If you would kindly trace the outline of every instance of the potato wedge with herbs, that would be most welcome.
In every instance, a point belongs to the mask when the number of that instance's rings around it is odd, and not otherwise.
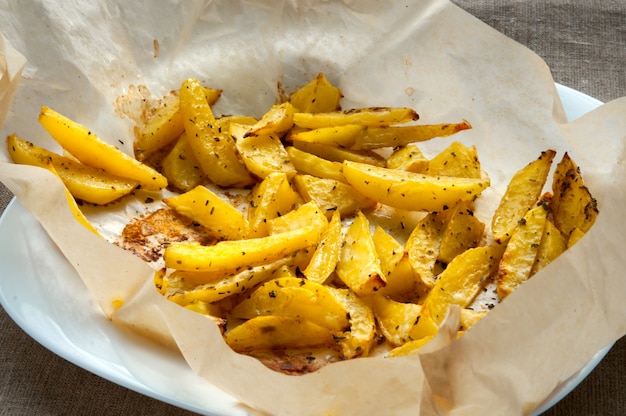
[[[385,165],[385,159],[375,152],[368,150],[356,150],[346,149],[328,145],[297,141],[298,140],[292,142],[294,147],[302,151],[310,153],[327,160],[341,163],[347,160],[381,167]]]
[[[47,107],[43,106],[38,121],[63,148],[82,163],[92,167],[101,169],[112,175],[139,182],[143,189],[154,191],[167,187],[167,178],[152,168],[140,162],[113,146],[103,141],[95,134],[85,127]]]
[[[374,295],[367,298],[366,302],[371,304],[380,330],[387,340],[393,346],[398,346],[412,340],[409,334],[416,322],[418,322],[422,306],[414,303],[409,303],[397,302],[380,295]]]
[[[494,240],[499,243],[506,242],[518,223],[537,202],[542,192],[544,186],[554,157],[556,152],[552,150],[547,150],[540,155],[539,158],[530,163],[515,173],[508,185],[493,216],[491,227]]]
[[[340,89],[332,85],[323,73],[319,73],[314,79],[290,95],[289,102],[295,107],[298,112],[309,113],[319,113],[336,111],[340,109],[340,100],[342,96]]]
[[[288,102],[283,103],[274,105],[263,115],[259,121],[252,126],[249,127],[242,137],[246,138],[252,136],[268,136],[270,135],[279,137],[293,126],[293,117],[296,109]]]
[[[144,125],[135,127],[134,132],[136,138],[134,144],[134,153],[136,158],[140,161],[144,161],[152,154],[163,148],[178,138],[184,131],[184,125],[181,111],[180,110],[180,100],[178,95],[171,95],[166,97],[162,103],[156,108]],[[204,90],[208,105],[212,105],[220,98],[222,91],[220,90],[204,88]]]
[[[85,165],[37,146],[13,134],[7,137],[7,145],[9,153],[15,163],[25,164],[47,168],[49,163],[53,166],[56,174],[63,182],[73,197],[86,202],[100,205],[104,205],[117,200],[126,195],[130,194],[138,185],[137,181],[122,178],[109,174],[102,170]]]
[[[168,180],[169,187],[184,192],[186,192],[208,180],[202,171],[185,133],[183,133],[168,154],[163,158],[161,170],[163,174]]]
[[[386,159],[386,167],[390,169],[395,169],[419,173],[424,173],[428,167],[429,161],[416,145],[408,145],[395,149],[394,152]]]
[[[331,275],[335,269],[339,256],[339,252],[341,247],[342,237],[342,230],[341,217],[339,212],[335,211],[326,229],[322,235],[319,243],[310,261],[307,266],[302,272],[309,280],[319,283],[324,283]]]
[[[226,270],[268,263],[289,255],[301,249],[317,244],[323,230],[316,226],[308,226],[302,228],[265,237],[237,240],[223,241],[211,246],[203,246],[199,244],[185,242],[173,243],[166,248],[163,255],[166,267],[182,270],[197,271]]]
[[[365,197],[354,189],[351,185],[331,179],[318,178],[310,175],[295,175],[294,182],[296,188],[305,201],[314,201],[321,210],[325,213],[328,218],[332,217],[333,212],[338,211],[343,218],[353,214],[360,209],[367,209],[375,206],[376,202],[371,199]]]
[[[293,117],[294,124],[300,127],[314,129],[324,127],[340,126],[350,124],[371,127],[380,127],[409,122],[420,119],[418,115],[413,109],[400,107],[396,108],[386,107],[373,107],[369,108],[362,108],[324,113],[295,113]]]
[[[475,178],[477,179],[481,177],[481,168],[475,147],[468,147],[459,142],[453,142],[445,149],[429,161],[428,167],[424,173],[433,176],[447,176],[469,178]]]
[[[220,239],[227,240],[236,240],[246,238],[249,232],[249,225],[247,220],[239,210],[216,194],[205,187],[200,185],[185,193],[167,198],[163,200],[167,205],[186,217],[190,218],[204,227]]]
[[[435,283],[436,269],[436,263],[444,236],[444,232],[448,218],[446,214],[442,213],[430,213],[418,223],[409,236],[405,246],[408,253],[408,258],[414,272],[417,276],[421,285],[428,290],[433,287]]]
[[[65,189],[65,194],[68,205],[72,214],[76,220],[80,224],[96,235],[102,237],[102,236],[91,223],[84,214],[79,207],[75,199],[70,192],[66,186]],[[44,167],[61,179],[60,178],[53,164],[49,163]]]
[[[554,260],[568,248],[568,241],[553,223],[548,219],[546,221],[536,258],[530,274],[532,276],[547,265]]]
[[[422,287],[421,283],[414,272],[410,262],[408,253],[403,245],[379,226],[376,227],[372,237],[380,262],[382,271],[386,278],[386,285],[378,290],[378,294],[389,297],[394,300],[407,302],[416,300],[422,291]]]
[[[297,132],[296,132],[288,136],[288,140],[293,141],[298,141],[310,143],[314,143],[332,146],[344,148],[352,148],[354,145],[358,136],[362,135],[366,129],[366,126],[351,124],[339,126],[325,127]]]
[[[340,280],[358,295],[370,295],[386,285],[386,279],[382,271],[376,250],[373,242],[368,219],[361,211],[358,211],[353,222],[346,231],[340,252],[339,259],[337,263],[336,272]]]
[[[335,288],[330,286],[328,288],[340,302],[342,302],[348,312],[350,319],[350,327],[342,333],[335,336],[342,348],[343,356],[348,359],[354,358],[360,356],[367,356],[374,343],[376,335],[376,327],[374,314],[370,307],[359,297],[352,291],[348,289]]]
[[[435,335],[430,335],[432,336],[428,336],[408,342],[391,350],[388,355],[388,357],[398,357],[418,354],[421,348],[433,339]]]
[[[330,291],[327,286],[301,278],[284,277],[276,279],[269,280],[256,289],[245,299],[229,312],[232,317],[243,319],[249,319],[259,316],[266,315],[287,316],[308,321],[329,329],[334,333],[345,331],[349,326],[349,316],[346,308]]]
[[[541,205],[530,210],[520,221],[518,225],[514,230],[507,244],[499,266],[497,285],[497,292],[501,299],[505,298],[524,282],[530,278],[532,269],[535,263],[539,250],[547,220],[547,212],[545,206]]]
[[[274,134],[262,133],[246,136],[249,127],[245,125],[234,123],[230,123],[230,135],[234,138],[236,147],[248,171],[262,179],[274,172],[282,172],[286,173],[288,177],[293,177],[296,171],[286,150],[278,136]]]
[[[343,173],[347,181],[361,194],[380,203],[404,210],[437,212],[451,208],[461,201],[470,201],[479,195],[490,183],[489,178],[464,178],[433,176],[378,167],[355,162],[345,161],[343,165]]]
[[[481,290],[488,279],[496,274],[498,270],[498,265],[502,256],[503,246],[485,246],[470,249],[455,258],[440,275],[435,284],[424,300],[424,305],[429,311],[434,322],[438,325],[443,321],[449,305],[456,304],[463,308],[468,307]]]
[[[298,149],[292,146],[288,146],[286,150],[291,160],[292,164],[299,173],[306,174],[322,178],[331,179],[343,182],[346,182],[342,172],[342,164],[338,162],[327,160],[313,154]]]
[[[294,209],[301,200],[301,198],[296,191],[292,189],[286,174],[282,172],[276,172],[269,175],[259,184],[253,189],[250,195],[248,214],[248,221],[250,225],[250,237],[263,237],[269,234],[268,227],[269,221]]]
[[[278,276],[280,271],[283,266],[289,265],[295,261],[296,256],[288,256],[269,263],[251,267],[246,266],[214,272],[194,272],[205,276],[190,276],[188,272],[176,271],[164,279],[165,285],[162,289],[163,293],[170,301],[184,306],[196,301],[201,301],[211,303],[220,301],[239,294],[245,293],[262,283]],[[206,283],[198,284],[199,279],[209,280],[209,277],[215,279]]]
[[[180,92],[180,105],[186,134],[193,152],[197,159],[204,174],[216,185],[226,187],[244,187],[253,183],[252,177],[239,157],[234,141],[227,132],[222,131],[215,125],[216,121],[210,106],[207,101],[204,91],[198,80],[188,79],[183,82]]]
[[[553,197],[550,203],[550,207],[552,211],[555,224],[564,235],[568,236],[576,229],[585,233],[590,229],[598,215],[597,203],[585,185],[579,169],[576,164],[566,152],[556,168],[553,179]]]
[[[268,227],[270,235],[283,233],[308,226],[313,226],[324,232],[328,225],[328,221],[324,212],[312,201],[310,201],[287,213],[281,216],[279,216],[269,221]]]
[[[224,337],[225,341],[235,352],[250,352],[256,350],[265,350],[308,347],[332,345],[336,343],[331,331],[312,322],[297,318],[285,316],[259,316],[249,320],[225,333]]]
[[[464,130],[471,129],[470,123],[464,120],[463,122],[450,124],[417,125],[407,126],[371,127],[364,130],[362,134],[357,137],[352,149],[374,149],[386,147],[392,147],[405,146],[411,143],[426,141],[438,137],[446,137]]]
[[[478,246],[483,236],[486,225],[474,216],[469,203],[458,204],[451,214],[449,219],[443,232],[443,236],[437,259],[439,262],[448,263],[464,251]]]

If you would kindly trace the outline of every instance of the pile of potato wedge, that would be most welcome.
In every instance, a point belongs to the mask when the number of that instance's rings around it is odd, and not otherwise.
[[[513,175],[488,226],[474,215],[474,202],[491,183],[481,166],[476,149],[454,140],[446,149],[429,159],[420,151],[419,142],[450,136],[472,127],[467,121],[445,124],[421,124],[414,109],[377,107],[341,110],[342,93],[321,74],[257,118],[246,115],[215,116],[213,108],[223,91],[205,87],[196,79],[189,79],[152,110],[145,124],[135,127],[134,158],[99,139],[92,131],[44,106],[38,120],[67,153],[58,155],[11,134],[6,140],[13,162],[39,166],[55,172],[65,185],[77,219],[97,233],[82,214],[76,201],[102,205],[121,200],[139,188],[154,192],[167,188],[176,194],[163,199],[164,204],[214,236],[217,243],[174,242],[166,245],[163,256],[165,267],[155,274],[155,288],[171,301],[215,319],[221,326],[225,340],[237,353],[278,357],[288,352],[315,360],[315,349],[336,350],[338,359],[365,357],[380,349],[389,357],[413,354],[436,335],[450,304],[462,308],[459,335],[584,235],[594,223],[599,210],[574,161],[565,153],[553,171],[550,191],[545,189],[557,153],[549,148]],[[245,192],[247,202],[243,209],[227,196],[233,187]],[[490,284],[495,301],[487,307],[474,303]],[[319,368],[313,365],[291,372],[297,374]]]

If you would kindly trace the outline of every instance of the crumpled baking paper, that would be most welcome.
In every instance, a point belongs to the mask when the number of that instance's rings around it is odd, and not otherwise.
[[[261,115],[279,98],[278,86],[288,93],[322,72],[344,92],[343,107],[380,106],[411,106],[426,124],[469,120],[474,129],[424,144],[424,152],[430,156],[456,139],[477,147],[483,168],[489,173],[493,185],[482,195],[479,214],[486,223],[512,174],[549,148],[572,154],[597,201],[601,212],[593,228],[581,241],[512,294],[458,340],[447,345],[443,332],[438,347],[428,347],[417,357],[355,359],[330,365],[312,374],[295,377],[272,372],[256,360],[229,350],[212,321],[165,300],[152,287],[152,269],[139,259],[85,230],[71,218],[60,182],[49,173],[33,167],[13,165],[4,149],[0,164],[0,178],[39,221],[77,271],[105,314],[113,320],[180,350],[194,372],[252,408],[271,414],[331,415],[366,414],[529,414],[601,349],[626,334],[626,283],[623,251],[625,188],[626,98],[613,101],[569,123],[547,66],[536,54],[491,29],[446,0],[317,2],[312,0],[272,2],[250,0],[153,3],[108,1],[89,4],[49,1],[2,5],[0,51],[0,120],[6,116],[1,134],[15,133],[53,151],[62,151],[35,121],[43,104],[89,127],[102,138],[132,154],[133,120],[126,116],[142,109],[130,97],[143,85],[155,98],[179,87],[183,79],[193,77],[225,92],[215,108],[215,113]],[[112,304],[121,298],[126,303],[117,311]]]

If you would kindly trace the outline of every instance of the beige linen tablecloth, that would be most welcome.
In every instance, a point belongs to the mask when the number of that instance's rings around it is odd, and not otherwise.
[[[523,0],[503,0],[481,1],[455,0],[454,2],[504,34],[527,46],[544,58],[552,70],[555,81],[580,91],[605,102],[626,95],[626,1],[553,0],[530,2]],[[0,308],[0,415],[186,415],[190,413],[126,389],[92,374],[51,353],[28,336],[12,321],[4,310]],[[552,416],[563,415],[626,415],[626,338],[617,342],[597,368],[569,395],[545,414]],[[4,210],[13,195],[0,185],[0,209]]]

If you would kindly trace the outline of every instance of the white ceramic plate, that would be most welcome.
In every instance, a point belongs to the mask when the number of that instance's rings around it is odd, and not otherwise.
[[[15,198],[0,217],[0,263],[4,270],[0,277],[0,303],[15,322],[35,340],[59,356],[95,374],[127,388],[182,408],[208,415],[245,415],[251,412],[230,396],[196,376],[180,356],[112,325],[102,314],[77,275],[38,223]],[[607,347],[599,352],[576,374],[561,386],[541,405],[536,414],[541,413],[554,405],[579,384],[596,366],[611,348]],[[599,106],[601,102],[570,88],[557,85],[561,97],[568,116],[572,120]],[[60,299],[47,296],[46,285],[56,283],[45,280],[46,272],[64,275],[60,292],[57,286],[54,291],[68,296]],[[38,255],[46,258],[44,269],[34,269],[26,250],[32,250],[33,241],[37,241]],[[85,295],[77,298],[68,294],[77,292]]]

